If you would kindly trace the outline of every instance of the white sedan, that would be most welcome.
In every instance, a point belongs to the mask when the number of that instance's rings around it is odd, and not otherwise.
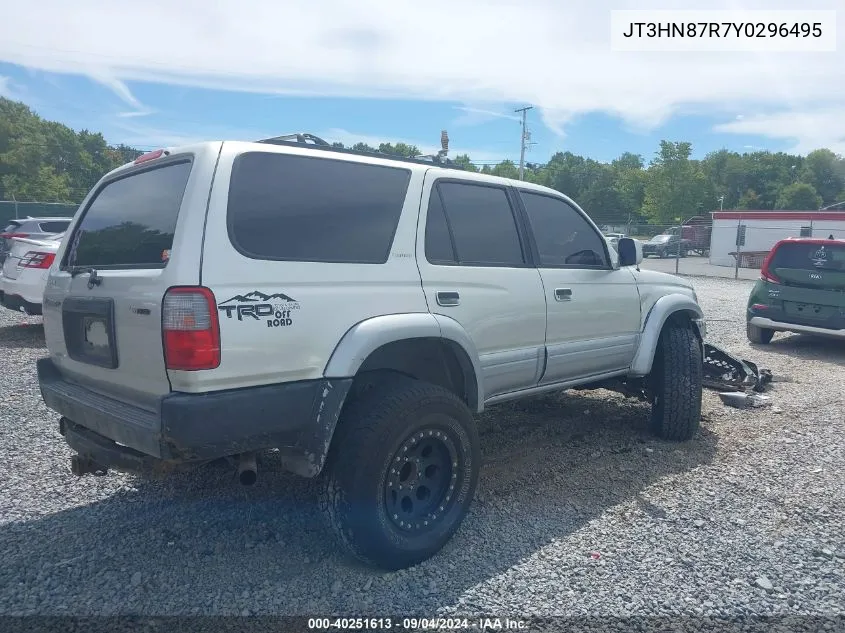
[[[32,315],[42,315],[42,299],[49,271],[64,235],[63,233],[45,239],[13,238],[8,256],[5,260],[0,275],[0,304],[7,309]]]

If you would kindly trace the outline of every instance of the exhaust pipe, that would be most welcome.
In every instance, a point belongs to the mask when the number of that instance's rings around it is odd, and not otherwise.
[[[245,486],[251,486],[257,481],[257,469],[256,454],[254,453],[244,453],[239,456],[238,463],[238,477],[241,484]]]

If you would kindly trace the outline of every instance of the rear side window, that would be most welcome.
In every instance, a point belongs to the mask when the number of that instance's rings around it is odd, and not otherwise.
[[[775,270],[780,268],[785,269],[845,271],[845,244],[793,243],[786,242],[777,248],[770,262],[770,268]]]
[[[172,247],[176,222],[191,169],[191,162],[180,162],[139,172],[108,183],[95,195],[74,232],[66,265],[99,268],[147,268],[164,267],[169,257],[169,251]]]
[[[341,263],[383,264],[387,261],[405,199],[411,172],[405,169],[330,159],[257,152],[250,152],[237,157],[233,168],[228,201],[228,218],[229,234],[233,244],[242,254],[255,259]]]
[[[442,182],[437,185],[445,214],[444,220],[451,235],[457,262],[462,265],[472,265],[518,267],[524,265],[524,257],[514,215],[506,191],[498,187],[452,182]],[[427,227],[427,258],[433,263],[437,263],[433,257],[436,253],[448,258],[448,252],[443,239],[443,227],[439,217],[440,205],[433,201],[429,207],[427,223],[433,218],[436,226],[429,237]],[[433,190],[432,201],[437,192]],[[439,245],[434,240],[438,237]]]
[[[45,222],[40,222],[39,225],[41,232],[48,233],[60,233],[66,230],[69,225],[69,221],[47,221]]]

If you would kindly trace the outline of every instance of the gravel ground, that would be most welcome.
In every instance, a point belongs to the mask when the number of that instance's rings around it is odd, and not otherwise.
[[[260,465],[258,484],[241,488],[228,468],[216,467],[159,481],[115,473],[78,479],[69,472],[70,452],[58,434],[56,416],[41,403],[33,361],[46,353],[40,319],[0,314],[0,452],[4,465],[0,480],[0,615],[222,614],[401,615],[469,614],[565,616],[717,616],[845,614],[845,392],[845,344],[780,334],[769,347],[752,349],[746,341],[742,313],[751,282],[700,278],[693,281],[709,319],[710,340],[788,379],[771,385],[772,407],[743,411],[724,407],[714,392],[705,392],[703,428],[697,438],[685,444],[664,443],[647,434],[647,406],[605,391],[572,392],[491,408],[481,420],[485,461],[476,503],[456,537],[437,557],[413,569],[387,574],[359,566],[340,555],[317,509],[314,484],[279,472],[270,454]]]

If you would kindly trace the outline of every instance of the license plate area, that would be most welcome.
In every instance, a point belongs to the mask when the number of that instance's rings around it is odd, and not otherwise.
[[[784,308],[787,315],[798,316],[807,318],[822,319],[827,319],[835,315],[838,311],[836,307],[809,303],[793,302],[784,302]]]
[[[114,301],[110,298],[84,298],[68,297],[63,303],[62,311],[63,315],[62,319],[66,349],[70,358],[75,361],[110,369],[118,368],[118,361],[114,323]]]

